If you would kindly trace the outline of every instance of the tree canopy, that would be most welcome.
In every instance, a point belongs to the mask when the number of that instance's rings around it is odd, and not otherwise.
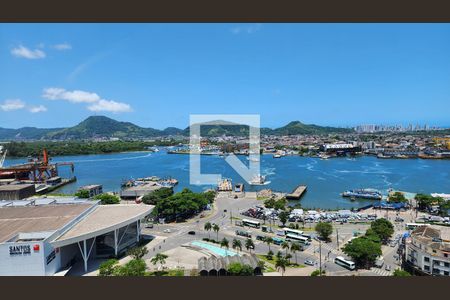
[[[117,196],[111,194],[105,193],[103,194],[101,194],[94,197],[95,200],[100,200],[102,205],[115,204],[121,203],[120,202],[120,198]]]
[[[238,263],[239,262],[234,262],[236,263],[231,263],[228,268],[228,273],[233,276],[251,276],[254,274],[254,270],[253,269],[250,265]]]
[[[372,231],[374,233],[380,238],[382,243],[386,243],[389,238],[391,237],[394,232],[394,228],[393,224],[389,221],[383,218],[381,218],[372,222],[370,228]]]
[[[330,240],[330,235],[332,234],[333,228],[331,224],[326,222],[318,222],[315,227],[315,229],[316,231],[323,240],[328,241]]]
[[[367,268],[375,262],[378,256],[382,254],[381,248],[381,244],[374,241],[364,236],[360,237],[354,239],[350,242],[345,245],[343,252],[349,256],[354,260],[355,264],[361,267],[365,267]]]
[[[174,189],[170,188],[163,187],[163,188],[156,190],[148,194],[144,195],[144,197],[142,199],[143,203],[147,204],[154,205],[160,201],[161,200],[169,197],[173,195],[173,190]]]

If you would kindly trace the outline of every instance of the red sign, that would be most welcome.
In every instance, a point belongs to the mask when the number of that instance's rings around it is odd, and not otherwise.
[[[38,244],[36,244],[33,246],[33,250],[35,251],[39,251],[40,247]]]

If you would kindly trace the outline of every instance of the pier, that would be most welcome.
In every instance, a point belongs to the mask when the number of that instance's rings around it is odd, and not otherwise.
[[[286,199],[292,199],[299,200],[305,192],[307,190],[307,186],[305,185],[300,185],[291,193],[286,195]]]

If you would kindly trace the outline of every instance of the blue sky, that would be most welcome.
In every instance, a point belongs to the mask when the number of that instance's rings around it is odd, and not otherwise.
[[[351,126],[363,123],[393,124],[424,123],[449,127],[450,94],[450,24],[0,24],[0,127],[15,128],[24,126],[53,127],[73,126],[90,115],[105,115],[119,120],[130,121],[144,127],[164,128],[170,126],[187,127],[190,114],[261,114],[261,126],[280,127],[293,120],[322,125]]]

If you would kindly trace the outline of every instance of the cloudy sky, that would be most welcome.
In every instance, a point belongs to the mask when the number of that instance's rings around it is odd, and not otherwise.
[[[162,128],[169,126],[188,127],[189,114],[260,114],[262,126],[277,127],[294,120],[323,125],[351,126],[363,123],[401,124],[418,123],[450,127],[450,24],[0,24],[0,127],[15,128],[24,126],[53,127],[71,126],[91,115],[103,115],[147,127]]]

